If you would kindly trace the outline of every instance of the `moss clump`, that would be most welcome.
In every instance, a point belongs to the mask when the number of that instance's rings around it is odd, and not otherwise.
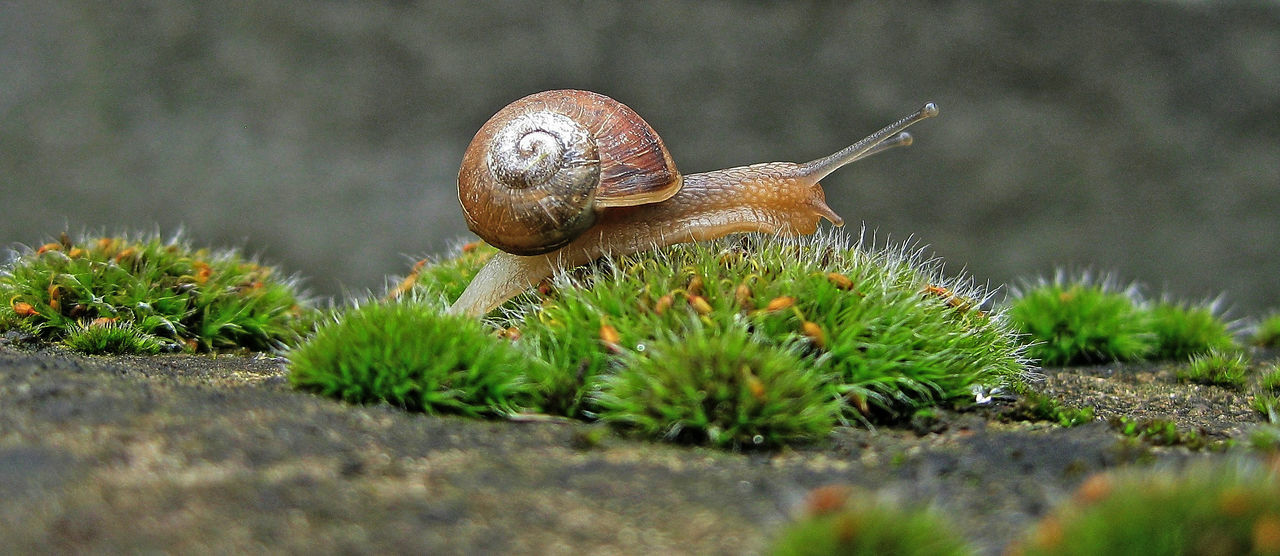
[[[838,487],[822,487],[810,493],[805,515],[783,529],[768,553],[777,556],[806,555],[906,555],[929,556],[969,555],[975,553],[959,535],[933,512],[922,509],[902,509],[886,503],[866,502],[872,495],[860,492],[854,502],[849,490]]]
[[[840,411],[839,396],[829,382],[805,364],[797,350],[778,347],[759,340],[742,325],[724,329],[695,322],[681,336],[667,335],[649,344],[642,352],[629,352],[621,369],[604,379],[596,399],[601,421],[624,425],[652,437],[711,444],[722,447],[769,447],[820,439],[832,430]]]
[[[1259,378],[1258,386],[1267,392],[1276,393],[1280,393],[1280,362],[1274,361],[1264,365],[1263,369]]]
[[[1253,449],[1273,455],[1280,453],[1280,428],[1273,424],[1263,424],[1252,428],[1249,432],[1248,438],[1249,446]]]
[[[1205,448],[1224,449],[1226,444],[1218,443],[1211,444],[1201,432],[1180,430],[1175,422],[1165,419],[1149,419],[1137,420],[1127,417],[1114,417],[1109,422],[1110,426],[1116,431],[1126,436],[1157,446],[1183,446],[1193,450],[1200,450]]]
[[[399,302],[369,303],[345,311],[333,322],[320,326],[312,338],[288,354],[291,383],[296,387],[355,403],[385,403],[427,413],[455,413],[473,416],[501,415],[514,412],[526,393],[522,374],[540,363],[530,360],[507,341],[493,336],[482,322],[462,316],[442,314],[438,306],[415,300]]]
[[[1263,347],[1275,348],[1280,347],[1280,312],[1275,312],[1263,318],[1257,327],[1254,333],[1253,338],[1254,343]]]
[[[22,249],[0,272],[0,326],[20,329],[47,341],[64,341],[75,349],[150,352],[154,345],[189,351],[206,351],[231,349],[276,350],[298,341],[316,313],[301,296],[293,279],[279,277],[274,268],[246,260],[232,250],[195,249],[178,237],[163,239],[158,235],[70,238],[64,233],[59,240],[34,249]]]
[[[1216,303],[1193,304],[1168,301],[1156,302],[1149,310],[1151,315],[1150,322],[1158,342],[1148,357],[1158,359],[1180,359],[1217,350],[1230,350],[1236,345],[1227,323],[1219,316]]]
[[[754,342],[770,348],[798,347],[803,356],[797,369],[809,367],[829,380],[841,397],[847,415],[860,419],[909,415],[919,408],[971,398],[974,384],[1020,386],[1026,372],[1022,344],[999,313],[981,310],[986,294],[966,282],[942,278],[938,265],[922,262],[918,254],[898,248],[876,250],[848,244],[832,234],[792,240],[753,235],[698,244],[685,244],[603,262],[593,267],[557,276],[541,296],[526,296],[508,304],[497,325],[518,330],[524,342],[557,373],[543,382],[548,410],[574,416],[594,410],[586,395],[630,353],[664,338],[689,334],[694,321],[709,330],[727,334],[749,328]]]
[[[112,322],[105,319],[84,324],[76,323],[69,326],[64,344],[73,349],[88,354],[116,353],[121,354],[158,354],[164,347],[160,340],[154,336],[142,332],[129,323]]]
[[[1074,365],[1145,359],[1181,359],[1215,350],[1228,350],[1236,346],[1230,327],[1218,313],[1217,302],[1195,304],[1172,301],[1147,302],[1140,297],[1136,285],[1119,289],[1111,279],[1096,280],[1087,274],[1072,276],[1060,271],[1052,280],[1043,279],[1025,284],[1014,292],[1009,313],[1016,326],[1035,342],[1028,354],[1046,365]]]
[[[1096,281],[1085,275],[1070,277],[1060,272],[1051,280],[1043,280],[1020,287],[1013,293],[1009,314],[1014,326],[1036,342],[1028,349],[1028,355],[1046,365],[1069,365],[1141,359],[1151,352],[1158,339],[1152,331],[1150,315],[1138,306],[1136,288],[1119,289],[1108,279]]]
[[[1261,414],[1268,422],[1274,424],[1280,423],[1280,394],[1269,391],[1263,391],[1256,395],[1251,403],[1251,407]]]
[[[1247,356],[1242,353],[1233,353],[1216,350],[1207,353],[1196,355],[1192,357],[1187,365],[1177,371],[1177,378],[1181,381],[1209,385],[1216,385],[1236,389],[1241,389],[1245,386],[1249,363]]]
[[[1241,464],[1196,465],[1181,473],[1129,471],[1093,476],[1081,484],[1072,501],[1054,511],[1037,525],[1027,540],[1012,552],[1027,555],[1071,555],[1280,554],[1280,487],[1273,473]]]

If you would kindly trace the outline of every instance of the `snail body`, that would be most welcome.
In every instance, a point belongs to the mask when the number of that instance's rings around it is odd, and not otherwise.
[[[630,108],[606,96],[586,91],[562,90],[534,94],[510,104],[483,126],[467,150],[459,174],[459,199],[470,229],[500,251],[480,271],[449,311],[480,316],[560,269],[580,266],[608,254],[618,256],[676,243],[703,241],[745,231],[799,236],[814,233],[822,218],[840,227],[844,221],[828,207],[819,180],[845,164],[892,147],[908,145],[912,140],[902,129],[938,112],[932,103],[835,154],[806,163],[772,162],[681,176],[659,136]]]

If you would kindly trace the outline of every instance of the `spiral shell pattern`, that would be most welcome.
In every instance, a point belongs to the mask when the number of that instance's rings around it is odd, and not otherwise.
[[[657,134],[631,109],[603,95],[584,91],[545,91],[519,100],[499,111],[481,128],[467,150],[459,174],[459,198],[470,229],[493,246],[516,255],[537,255],[563,247],[592,226],[603,207],[627,206],[664,200],[677,192],[681,179]]]

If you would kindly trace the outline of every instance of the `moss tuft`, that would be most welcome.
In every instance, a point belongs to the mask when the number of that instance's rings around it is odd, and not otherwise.
[[[1014,291],[1009,312],[1010,317],[1016,328],[1029,336],[1035,343],[1029,348],[1028,355],[1046,365],[1069,365],[1142,359],[1156,346],[1157,338],[1152,332],[1149,314],[1137,305],[1136,288],[1118,289],[1110,279],[1094,280],[1088,274],[1072,277],[1060,272],[1051,280],[1042,280],[1024,285]]]
[[[64,344],[70,348],[88,354],[103,354],[107,353],[126,354],[157,354],[165,347],[161,339],[139,330],[130,323],[124,322],[97,321],[88,323],[74,323],[69,326]]]
[[[841,554],[848,555],[894,555],[945,556],[975,554],[966,541],[933,512],[925,509],[903,509],[887,503],[866,501],[873,496],[868,493],[857,493],[854,501],[852,490],[828,485],[812,491],[807,502],[806,514],[782,530],[768,553],[776,556]]]
[[[1273,393],[1280,393],[1280,361],[1274,361],[1264,364],[1259,378],[1258,385],[1263,391]]]
[[[987,308],[988,293],[964,280],[944,278],[939,265],[904,247],[869,248],[832,234],[791,240],[751,234],[696,244],[684,244],[613,259],[561,273],[511,301],[485,321],[498,336],[511,340],[531,363],[522,376],[531,391],[528,407],[571,417],[599,417],[662,437],[740,446],[784,444],[823,436],[834,419],[895,419],[941,403],[969,403],[974,385],[1020,389],[1028,373],[1023,344],[1000,311]],[[452,301],[493,252],[491,247],[469,243],[455,259],[421,262],[387,296]],[[704,368],[683,363],[696,355],[685,350],[724,351],[724,342],[737,342],[733,361],[706,359]],[[677,384],[683,391],[658,391],[654,384]],[[785,391],[796,403],[771,396]],[[715,407],[736,408],[731,415]]]
[[[1254,332],[1253,339],[1254,343],[1263,347],[1276,348],[1280,347],[1280,312],[1274,312],[1263,318]]]
[[[1092,476],[1080,486],[1072,501],[1058,508],[1040,522],[1022,544],[1012,552],[1028,555],[1231,554],[1280,554],[1280,485],[1272,472],[1239,463],[1209,465],[1196,465],[1180,473],[1131,470]]]
[[[822,376],[806,366],[797,350],[762,343],[741,325],[721,329],[693,323],[681,336],[667,335],[648,344],[642,352],[628,352],[621,369],[604,379],[596,399],[601,420],[634,429],[648,436],[728,447],[771,447],[820,439],[830,432],[841,410],[837,394]]]
[[[1248,438],[1249,446],[1255,450],[1266,453],[1272,456],[1280,454],[1280,427],[1274,424],[1269,423],[1259,425],[1254,427],[1249,431]]]
[[[629,353],[670,335],[684,336],[695,322],[709,330],[750,329],[755,342],[774,348],[797,347],[803,365],[828,378],[842,398],[846,415],[859,419],[909,415],[919,408],[972,397],[973,384],[1020,386],[1026,372],[1022,343],[999,313],[981,309],[988,295],[965,281],[944,279],[937,264],[923,262],[919,254],[902,248],[864,249],[861,243],[851,245],[831,234],[788,241],[756,234],[699,244],[684,244],[613,260],[558,276],[538,295],[527,295],[508,304],[498,325],[515,331],[558,373],[543,382],[550,411],[576,416],[592,409],[587,393]]]
[[[1188,364],[1177,371],[1177,376],[1180,381],[1209,385],[1216,385],[1240,390],[1246,385],[1246,376],[1248,371],[1249,361],[1245,354],[1215,350],[1192,356]]]
[[[140,346],[137,342],[107,340],[132,336],[148,344],[155,341],[172,350],[203,351],[231,349],[276,350],[297,342],[317,314],[301,296],[293,279],[280,277],[274,268],[246,260],[233,250],[217,251],[193,248],[178,237],[163,239],[157,233],[138,236],[84,237],[73,240],[64,233],[58,241],[20,251],[0,272],[0,327],[20,329],[48,341],[65,341],[74,348],[134,349]],[[97,330],[84,323],[117,323]]]
[[[1154,304],[1149,310],[1151,315],[1150,323],[1157,339],[1157,344],[1149,357],[1157,359],[1180,359],[1217,350],[1231,350],[1236,344],[1227,324],[1217,313],[1217,303],[1191,304],[1162,301]]]
[[[1126,436],[1157,446],[1183,446],[1193,450],[1209,449],[1218,450],[1225,448],[1228,443],[1220,442],[1211,442],[1203,436],[1203,431],[1192,431],[1180,430],[1175,422],[1167,419],[1149,419],[1137,420],[1122,416],[1113,418],[1108,422],[1114,430]]]
[[[1272,391],[1264,391],[1256,394],[1251,403],[1251,407],[1266,419],[1267,423],[1274,424],[1280,423],[1280,395]]]
[[[296,387],[355,403],[385,403],[427,413],[455,413],[473,416],[501,415],[514,412],[527,393],[522,374],[539,363],[529,360],[508,341],[494,337],[482,322],[462,316],[442,314],[438,307],[416,300],[398,302],[368,303],[345,311],[333,322],[320,326],[312,338],[288,354],[291,383]]]

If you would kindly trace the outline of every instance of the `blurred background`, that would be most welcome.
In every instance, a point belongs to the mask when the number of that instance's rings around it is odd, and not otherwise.
[[[845,168],[824,181],[830,203],[856,235],[860,222],[879,236],[924,243],[949,266],[996,286],[1066,267],[1104,270],[1187,300],[1223,295],[1234,316],[1257,315],[1280,302],[1280,5],[1225,2],[545,2],[85,2],[0,2],[0,244],[40,244],[61,231],[184,230],[196,245],[235,246],[302,276],[316,294],[336,296],[382,290],[387,276],[406,273],[413,257],[443,253],[467,234],[456,200],[455,179],[463,149],[486,118],[517,97],[550,88],[585,88],[608,94],[634,108],[660,133],[685,173],[771,160],[809,160],[835,151],[932,100],[942,114],[913,128],[917,144]]]

